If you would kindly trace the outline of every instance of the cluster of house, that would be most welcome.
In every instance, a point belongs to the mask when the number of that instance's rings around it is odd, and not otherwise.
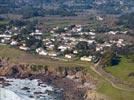
[[[76,50],[76,46],[80,41],[84,41],[86,42],[90,45],[91,44],[95,44],[96,48],[97,49],[93,52],[99,52],[103,53],[105,47],[110,47],[114,44],[115,44],[119,47],[125,46],[125,41],[123,39],[113,40],[108,41],[102,44],[96,42],[95,38],[97,33],[93,32],[83,32],[83,26],[81,25],[69,25],[71,26],[64,27],[64,31],[59,33],[58,33],[55,31],[59,29],[58,27],[54,28],[49,32],[51,32],[51,36],[49,37],[43,37],[43,33],[39,30],[35,30],[35,32],[33,32],[28,35],[33,36],[37,39],[41,40],[45,48],[41,47],[36,48],[35,51],[38,54],[44,56],[56,57],[60,57],[65,51],[72,51],[70,52],[65,54],[64,57],[65,58],[70,59],[75,58],[78,53],[79,53],[77,49]],[[0,42],[4,44],[10,44],[12,46],[18,46],[18,48],[25,51],[29,51],[30,49],[30,47],[29,47],[24,43],[19,44],[20,41],[17,41],[12,38],[13,37],[21,33],[17,32],[18,28],[14,28],[13,31],[10,31],[8,30],[4,32],[6,33],[0,34]],[[94,55],[89,55],[91,56],[84,56],[80,58],[80,60],[85,61],[89,61],[89,62],[93,59]],[[115,35],[117,33],[115,32],[109,32],[105,34],[111,34]],[[28,36],[27,39],[30,39]],[[20,40],[23,41],[23,40],[24,39]]]

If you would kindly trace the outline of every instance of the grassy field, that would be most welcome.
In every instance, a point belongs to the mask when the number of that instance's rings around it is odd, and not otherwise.
[[[41,56],[37,56],[39,55],[33,54],[33,55],[20,50],[9,46],[7,45],[0,45],[0,57],[9,57],[11,62],[15,63],[19,63],[17,62],[21,63],[36,64],[46,65],[51,68],[55,68],[60,66],[69,67],[82,66],[86,63],[85,62],[73,61],[64,61],[53,59],[49,57]]]
[[[134,77],[129,77],[129,75],[128,77],[129,73],[134,72],[134,62],[130,62],[130,60],[123,56],[121,56],[121,61],[118,65],[114,66],[110,66],[105,68],[106,71],[109,72],[116,77],[117,77],[122,80],[128,81],[130,83],[134,84]]]
[[[109,100],[134,100],[134,92],[120,90],[115,88],[111,86],[112,85],[102,79],[100,78],[99,77],[100,81],[100,82],[97,89],[98,92],[106,95],[107,97],[108,95]]]
[[[3,57],[9,57],[11,59],[16,59],[21,56],[25,55],[26,53],[22,51],[16,49],[7,45],[0,45],[0,56]]]
[[[48,30],[58,26],[59,27],[64,27],[68,25],[75,24],[79,24],[84,25],[88,23],[89,21],[89,19],[84,17],[83,18],[81,17],[47,17],[43,18],[39,18],[39,24],[40,22],[43,26],[44,30]]]
[[[0,20],[0,25],[4,25],[9,23],[9,21],[7,20]]]
[[[62,61],[51,59],[47,57],[43,57],[35,55],[32,55],[11,47],[6,45],[0,45],[0,56],[3,57],[9,57],[11,61],[15,62],[15,63],[19,62],[20,63],[30,63],[47,65],[52,68],[54,68],[60,66],[70,66],[68,67],[77,66],[81,66],[85,67],[85,70],[96,79],[98,80],[97,87],[97,91],[100,93],[105,95],[109,97],[109,100],[134,100],[134,92],[131,92],[119,90],[111,86],[111,84],[106,81],[103,77],[98,76],[95,72],[90,69],[90,63],[86,62],[76,61],[72,61],[66,62],[68,61]]]

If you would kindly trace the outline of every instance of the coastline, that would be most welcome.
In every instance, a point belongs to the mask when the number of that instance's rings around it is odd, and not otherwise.
[[[46,72],[48,73],[41,73],[32,75],[29,77],[25,76],[23,77],[19,77],[19,76],[14,79],[27,79],[32,80],[36,79],[41,80],[41,83],[37,84],[39,85],[43,83],[44,84],[46,84],[55,88],[61,89],[62,91],[61,93],[60,100],[85,100],[85,95],[87,91],[87,90],[92,89],[83,85],[82,84],[81,82],[77,80],[78,81],[74,81],[74,79],[69,79],[69,78],[58,75],[56,73],[50,72]],[[15,78],[11,76],[7,76],[7,78],[12,79],[10,78]],[[7,85],[10,85],[5,83],[4,82],[5,87]],[[2,78],[0,80],[1,82],[4,81]]]

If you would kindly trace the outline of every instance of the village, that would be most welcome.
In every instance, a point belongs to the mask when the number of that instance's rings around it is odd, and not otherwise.
[[[24,27],[20,28],[16,27],[11,28],[6,30],[4,33],[0,34],[0,43],[3,44],[7,44],[17,48],[21,50],[29,52],[33,52],[39,55],[44,56],[48,56],[54,58],[60,58],[68,60],[74,59],[78,59],[82,61],[86,61],[91,62],[91,61],[96,62],[100,59],[100,56],[98,55],[103,55],[103,52],[104,54],[106,48],[112,48],[112,46],[115,46],[119,48],[131,43],[129,43],[122,38],[118,37],[118,38],[105,39],[105,37],[101,38],[99,33],[97,33],[93,30],[92,30],[88,32],[84,31],[83,26],[81,25],[68,25],[68,26],[61,28],[57,26],[50,31],[50,36],[46,37],[42,31],[37,29],[34,31],[28,34],[21,34],[20,31],[22,29],[26,27]],[[112,36],[116,37],[116,35],[121,34],[125,34],[128,32],[126,31],[122,32],[118,31],[110,31],[102,34],[105,36]]]

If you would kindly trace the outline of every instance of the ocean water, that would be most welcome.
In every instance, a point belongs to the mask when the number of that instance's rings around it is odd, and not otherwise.
[[[5,83],[7,84],[8,82],[9,85],[2,87],[2,84],[0,84],[0,100],[60,100],[61,98],[62,91],[61,90],[48,85],[43,83],[42,81],[36,79],[32,80],[26,79],[11,79],[3,78],[7,81]]]

